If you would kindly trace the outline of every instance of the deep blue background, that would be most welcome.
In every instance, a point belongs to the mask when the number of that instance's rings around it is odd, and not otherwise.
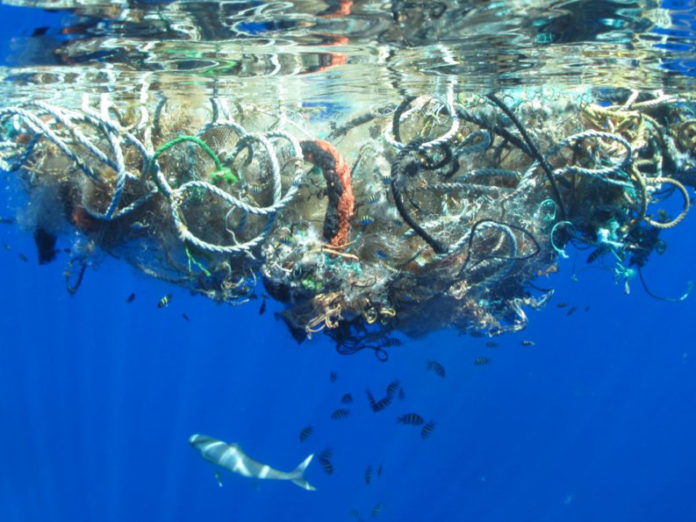
[[[548,308],[530,314],[530,327],[523,333],[498,339],[499,347],[488,348],[483,340],[443,331],[393,349],[388,363],[379,363],[370,352],[340,357],[323,338],[298,346],[273,316],[274,304],[260,317],[258,301],[241,307],[220,306],[144,276],[108,257],[88,271],[80,292],[70,297],[63,286],[64,254],[54,264],[38,267],[31,236],[15,227],[0,224],[0,308],[0,521],[139,521],[354,520],[347,513],[356,507],[366,520],[377,503],[384,505],[376,520],[579,521],[696,521],[696,371],[694,297],[678,305],[649,299],[634,280],[629,297],[606,270],[584,269],[584,255],[562,262],[560,273],[538,282],[558,289]],[[253,456],[282,470],[294,468],[309,452],[333,448],[335,473],[328,477],[314,461],[306,476],[319,490],[308,493],[288,483],[265,483],[257,488],[240,478],[225,475],[223,489],[217,486],[211,469],[186,443],[194,431],[237,442]],[[654,291],[678,296],[694,274],[696,215],[690,214],[684,224],[665,234],[669,250],[649,264],[645,273]],[[378,414],[370,412],[363,392],[367,386],[379,393],[395,377],[402,382],[407,398]],[[3,8],[0,29],[4,35],[19,35],[28,27],[55,23],[55,16],[31,10],[31,18],[21,19],[19,10]],[[395,424],[395,416],[413,410],[438,423],[432,438],[423,442],[414,428]],[[328,419],[345,391],[353,394],[352,416],[339,422]],[[444,381],[425,370],[428,359],[436,359],[447,367]],[[363,481],[364,467],[383,464],[383,473],[368,486]],[[316,433],[303,445],[298,440],[299,430],[312,423]],[[158,310],[156,302],[167,293],[174,294],[169,307]],[[562,301],[578,308],[572,316],[555,306]],[[492,363],[476,367],[472,361],[483,355]],[[537,342],[534,347],[521,346],[523,338]],[[131,291],[137,294],[133,304],[124,302]],[[6,200],[8,182],[0,186]],[[330,383],[331,370],[339,377]]]

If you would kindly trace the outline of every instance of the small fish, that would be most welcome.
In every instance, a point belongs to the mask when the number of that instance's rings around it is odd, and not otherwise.
[[[325,473],[329,475],[333,474],[334,470],[333,464],[331,462],[332,454],[332,450],[327,448],[319,455],[318,460],[322,469]]]
[[[405,398],[405,393],[402,387],[401,389],[400,387],[398,395],[399,400],[404,400]]]
[[[381,462],[377,470],[377,476],[381,476],[382,474],[383,469],[383,465]]]
[[[216,470],[215,472],[215,476],[217,483],[219,487],[223,487],[222,479],[221,474],[219,470]]]
[[[381,197],[380,193],[376,192],[371,194],[368,198],[368,203],[372,205],[376,204],[380,201]]]
[[[564,302],[561,302],[557,304],[557,308],[564,308],[568,306],[568,304]]]
[[[259,315],[263,315],[265,313],[266,309],[266,299],[264,298],[259,309]]]
[[[15,219],[11,218],[0,217],[0,224],[5,224],[9,225],[14,224],[14,220]]]
[[[290,247],[294,246],[295,242],[294,238],[291,236],[286,236],[279,238],[279,242],[284,245]]]
[[[436,424],[432,421],[430,421],[424,425],[421,429],[421,438],[424,440],[428,439],[432,434],[434,430]]]
[[[337,379],[337,374],[333,371],[331,371],[330,374],[329,379],[330,377],[330,382],[335,383]]]
[[[127,297],[126,302],[127,303],[132,303],[134,300],[136,296],[135,293],[132,293]]]
[[[387,396],[392,397],[396,394],[400,387],[400,383],[398,380],[394,380],[396,381],[392,381],[387,387],[386,390]]]
[[[494,341],[489,341],[487,342],[486,343],[486,347],[487,347],[491,348],[496,347],[500,345],[496,342]]]
[[[368,398],[369,403],[372,410],[373,409],[374,411],[376,402],[373,396],[369,389],[366,389],[366,394]]]
[[[374,507],[372,511],[371,512],[371,516],[372,518],[376,518],[380,513],[382,509],[382,503],[380,502],[378,502]]]
[[[181,316],[185,321],[189,322],[190,320],[190,319],[187,315],[186,313],[182,313]]]
[[[376,401],[369,390],[366,390],[366,394],[367,394],[370,405],[373,412],[377,412],[382,410],[386,408],[390,404],[392,399],[390,395],[378,401]]]
[[[427,369],[433,372],[441,378],[445,378],[446,374],[444,366],[439,362],[434,360],[430,360],[427,364]]]
[[[366,227],[372,225],[375,221],[373,217],[368,215],[367,215],[360,217],[360,224],[364,227]]]
[[[22,253],[18,253],[18,255],[21,260],[21,261],[26,262],[28,261],[28,258]]]
[[[522,346],[526,346],[528,347],[535,346],[535,342],[530,340],[522,340],[521,343]]]
[[[368,465],[365,470],[365,472],[364,479],[366,484],[369,485],[371,482],[372,473],[372,469],[371,465]]]
[[[392,401],[391,397],[388,396],[383,398],[375,403],[375,407],[372,409],[376,412],[384,410],[386,407],[390,405]]]
[[[574,314],[577,309],[577,307],[573,306],[567,312],[567,316],[570,316]]]
[[[483,365],[489,364],[491,362],[489,358],[484,356],[480,356],[482,357],[477,357],[474,361],[474,365],[478,366]]]
[[[341,401],[344,404],[349,404],[353,402],[353,399],[351,394],[349,393],[347,393],[342,396]]]
[[[310,437],[314,430],[314,429],[312,425],[308,425],[302,429],[299,434],[299,438],[300,442],[304,442]]]
[[[167,307],[172,297],[172,294],[167,294],[159,300],[158,305],[157,303],[157,308],[160,309]]]
[[[346,418],[350,415],[350,411],[346,409],[340,408],[335,410],[334,410],[331,415],[331,419],[336,420],[338,420]]]
[[[11,247],[8,243],[4,243],[3,245],[4,249],[9,251],[10,249],[11,251]]]
[[[424,419],[420,415],[416,413],[407,413],[398,418],[397,422],[404,424],[415,425],[420,425],[424,423]]]

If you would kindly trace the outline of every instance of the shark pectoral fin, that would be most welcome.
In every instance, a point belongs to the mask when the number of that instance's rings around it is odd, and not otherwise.
[[[215,472],[215,476],[217,483],[219,487],[223,487],[222,481],[221,474],[219,470],[216,470]]]
[[[317,489],[309,483],[304,477],[304,473],[307,467],[313,459],[314,454],[310,454],[307,458],[294,469],[291,474],[294,478],[291,479],[292,482],[300,487],[309,491],[313,491]]]

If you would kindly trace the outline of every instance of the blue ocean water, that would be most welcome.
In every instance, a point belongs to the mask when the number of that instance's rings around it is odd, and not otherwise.
[[[473,338],[445,330],[391,349],[388,363],[380,363],[370,351],[342,357],[324,337],[298,346],[274,315],[280,306],[270,301],[261,316],[259,300],[240,307],[221,306],[145,276],[107,256],[87,274],[77,295],[68,295],[62,282],[67,256],[39,267],[31,234],[0,223],[0,286],[3,290],[0,318],[0,521],[219,521],[276,520],[299,521],[356,520],[354,509],[366,520],[531,521],[696,521],[693,493],[696,482],[696,405],[695,295],[678,305],[652,299],[632,280],[630,296],[608,271],[586,267],[586,252],[576,252],[560,264],[560,272],[536,281],[557,291],[547,308],[531,313],[528,330],[496,339],[498,346],[488,347],[486,338]],[[227,474],[218,488],[212,469],[186,443],[196,431],[239,443],[251,456],[282,470],[291,470],[310,453],[332,448],[335,472],[329,477],[315,460],[306,475],[318,491],[309,493],[287,483],[254,484]],[[694,275],[696,217],[691,213],[684,224],[664,234],[668,249],[649,263],[644,273],[655,293],[679,296]],[[36,17],[45,15],[50,26],[55,15],[3,8],[1,33],[12,36],[41,24]],[[406,396],[384,412],[373,413],[366,402],[366,387],[379,394],[394,378],[400,380]],[[395,423],[395,416],[414,411],[437,424],[431,438],[422,440],[417,429]],[[329,419],[345,392],[354,396],[348,419]],[[445,380],[426,370],[428,360],[438,360],[446,369]],[[302,444],[297,433],[310,423],[315,432]],[[168,307],[156,307],[165,294],[173,294]],[[486,356],[491,363],[475,366],[474,359]],[[372,468],[370,485],[364,480],[367,466]]]

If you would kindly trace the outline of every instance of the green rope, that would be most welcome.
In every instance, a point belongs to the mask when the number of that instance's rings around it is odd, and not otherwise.
[[[188,247],[185,250],[187,256],[188,264],[188,269],[191,274],[193,271],[191,266],[192,264],[204,273],[207,277],[211,277],[212,273],[194,257],[191,253]]]
[[[188,141],[196,144],[201,147],[206,154],[214,161],[216,168],[211,174],[211,179],[214,184],[219,179],[223,179],[229,183],[236,183],[239,181],[237,177],[231,169],[223,166],[220,160],[213,150],[202,140],[196,136],[186,135],[182,135],[165,143],[156,150],[149,165],[149,171],[153,173],[155,162],[158,157],[164,152],[174,146],[182,142]]]

